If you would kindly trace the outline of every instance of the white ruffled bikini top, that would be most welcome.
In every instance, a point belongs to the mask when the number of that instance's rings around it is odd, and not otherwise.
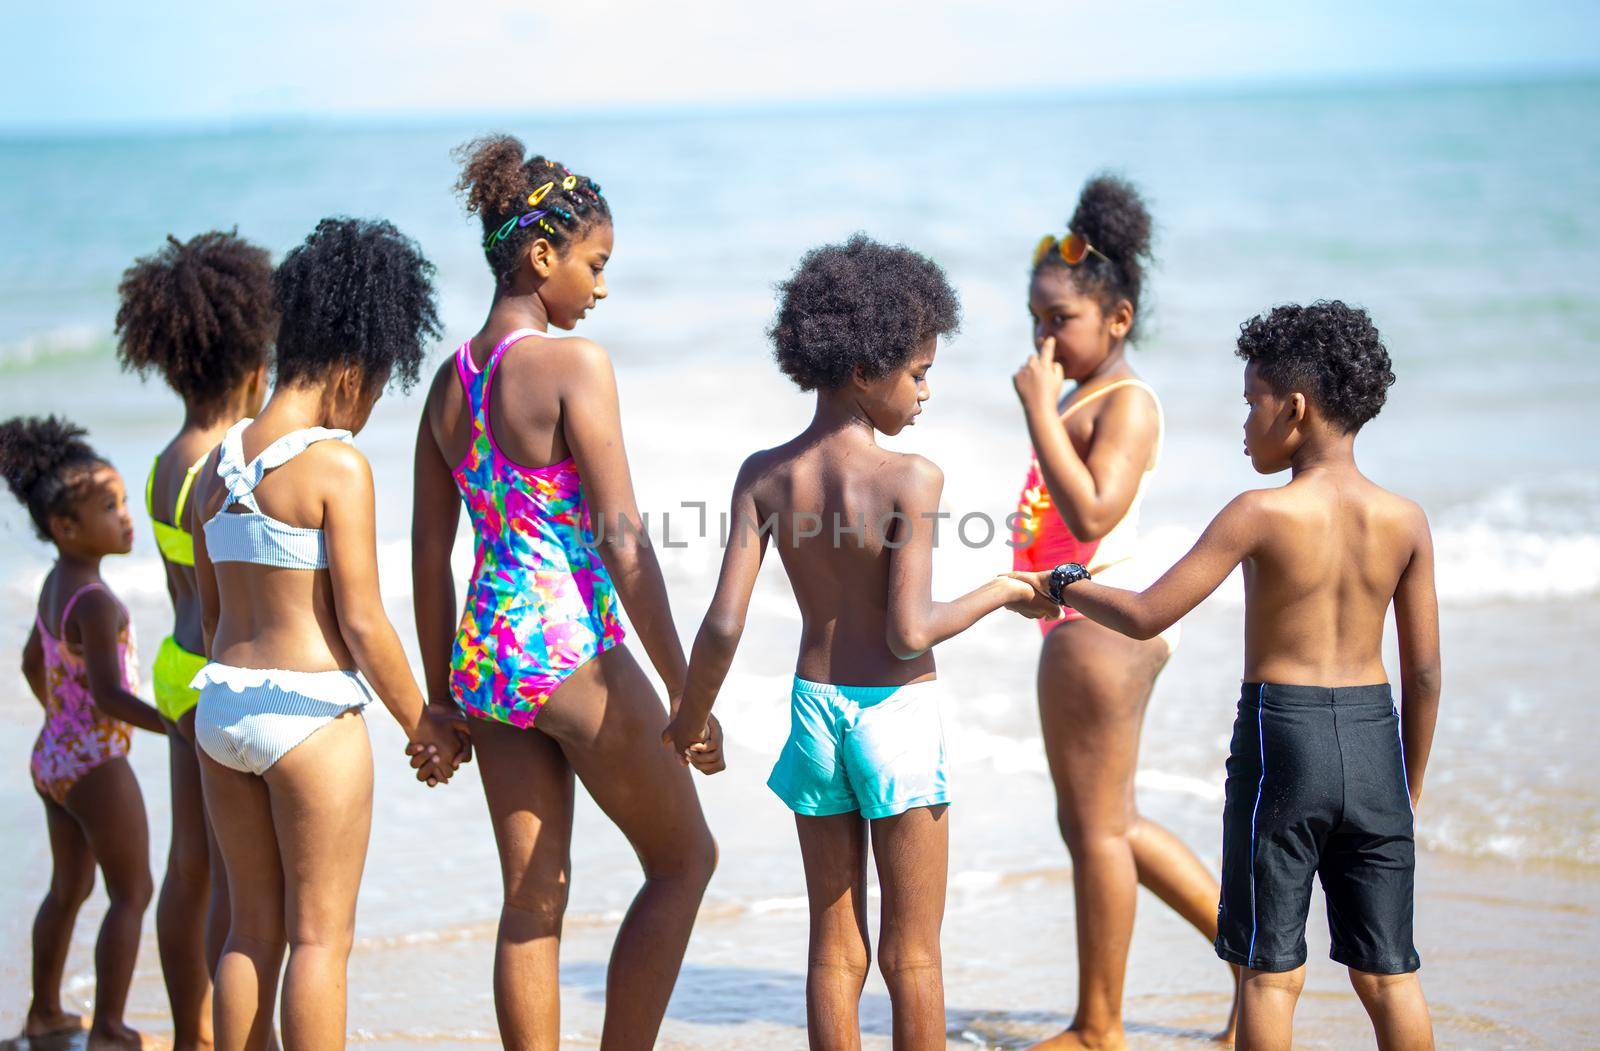
[[[204,524],[207,554],[213,562],[243,562],[275,567],[314,570],[328,567],[323,530],[289,525],[262,512],[253,494],[265,473],[288,462],[311,445],[328,439],[352,443],[352,434],[347,430],[316,427],[293,431],[278,438],[249,463],[243,462],[242,431],[252,420],[241,419],[226,434],[221,444],[217,473],[227,486],[229,498],[220,511]],[[231,510],[240,505],[245,511]]]

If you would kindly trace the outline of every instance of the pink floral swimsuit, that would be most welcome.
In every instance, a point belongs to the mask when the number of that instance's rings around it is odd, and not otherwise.
[[[472,360],[469,341],[459,348],[455,362],[471,411],[468,452],[452,473],[474,526],[476,562],[452,658],[450,683],[453,697],[467,715],[525,727],[532,725],[547,699],[573,671],[624,639],[614,586],[597,552],[579,473],[572,458],[536,469],[515,464],[500,451],[490,428],[489,404],[494,372],[507,349],[522,338],[546,334],[528,328],[511,333],[497,345],[481,371]]]
[[[108,590],[98,581],[81,587],[69,598],[62,612],[58,634],[52,634],[36,613],[36,620],[43,650],[46,683],[44,724],[34,744],[30,765],[33,781],[38,792],[59,804],[64,802],[69,791],[85,774],[108,761],[125,756],[131,747],[131,725],[102,712],[93,701],[84,658],[65,643],[65,626],[77,601],[91,589]],[[118,653],[124,687],[131,692],[138,688],[138,666],[132,627],[124,609],[124,623],[119,633]]]

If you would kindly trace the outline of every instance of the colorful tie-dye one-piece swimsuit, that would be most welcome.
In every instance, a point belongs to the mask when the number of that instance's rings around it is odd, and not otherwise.
[[[624,640],[614,586],[598,553],[576,463],[571,459],[536,469],[515,464],[500,451],[491,431],[489,413],[493,375],[505,352],[520,339],[546,334],[528,328],[511,333],[497,345],[481,371],[472,360],[469,341],[457,349],[456,365],[470,408],[468,452],[452,472],[475,530],[475,567],[453,653],[450,680],[453,698],[466,714],[522,727],[531,726],[548,698],[575,669]]]

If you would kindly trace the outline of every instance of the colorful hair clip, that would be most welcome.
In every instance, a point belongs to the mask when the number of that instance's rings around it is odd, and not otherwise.
[[[537,206],[540,202],[554,187],[555,183],[552,181],[544,184],[531,193],[527,199],[527,203],[531,206]]]
[[[490,249],[498,242],[508,236],[519,221],[515,218],[507,220],[498,230],[485,241],[484,246],[486,250]]]
[[[565,191],[572,191],[577,184],[577,176],[569,174],[562,180],[562,189]]]

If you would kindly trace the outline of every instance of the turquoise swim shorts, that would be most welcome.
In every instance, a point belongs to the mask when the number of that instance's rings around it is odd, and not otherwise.
[[[795,678],[791,698],[791,731],[767,784],[796,814],[825,816],[859,811],[867,819],[888,817],[916,808],[950,803],[945,746],[936,680],[904,686],[836,686]]]

